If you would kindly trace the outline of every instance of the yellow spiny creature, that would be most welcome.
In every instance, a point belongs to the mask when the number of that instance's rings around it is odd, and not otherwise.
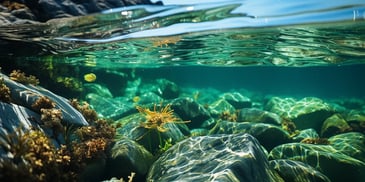
[[[141,107],[140,106],[136,106],[136,108],[141,114],[145,115],[146,121],[142,123],[141,124],[142,127],[149,129],[156,129],[160,132],[166,132],[168,129],[163,126],[167,123],[187,123],[191,121],[183,121],[175,116],[174,117],[173,110],[172,108],[171,110],[171,104],[167,104],[165,107],[159,106],[161,107],[160,111],[156,111],[156,104],[154,105],[154,109],[152,112],[150,109]]]

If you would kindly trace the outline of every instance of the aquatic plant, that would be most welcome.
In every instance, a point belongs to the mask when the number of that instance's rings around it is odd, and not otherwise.
[[[62,122],[62,113],[60,109],[42,109],[44,108],[40,109],[41,113],[41,121],[42,121],[44,126],[48,128],[52,129],[55,139],[58,135],[59,134],[63,133],[64,127],[61,122]]]
[[[170,44],[175,44],[181,40],[182,39],[181,36],[169,36],[171,37],[156,38],[152,39],[152,46],[155,47],[161,47],[161,49],[164,45],[166,47]]]
[[[66,168],[70,163],[70,156],[62,152],[62,150],[56,150],[49,138],[41,131],[32,129],[24,132],[20,126],[14,132],[2,137],[1,138],[0,146],[6,151],[11,153],[10,158],[2,158],[0,161],[0,172],[1,170],[0,180],[3,181],[7,180],[14,181],[22,180],[23,181],[59,181],[72,179],[72,173],[65,173]]]
[[[191,121],[183,121],[175,116],[174,117],[173,110],[172,108],[171,110],[171,104],[167,104],[164,108],[161,103],[160,107],[160,111],[156,111],[156,104],[154,104],[154,110],[152,111],[148,108],[144,108],[140,106],[136,106],[136,108],[140,113],[144,115],[146,119],[145,121],[141,123],[141,126],[147,129],[157,129],[157,131],[162,132],[166,132],[167,130],[168,129],[163,126],[167,123],[187,123]]]
[[[55,108],[56,104],[56,103],[52,101],[52,100],[45,96],[42,96],[38,98],[31,106],[35,111],[40,112],[42,108],[45,109],[50,109]]]
[[[285,117],[280,117],[282,118],[281,127],[290,134],[291,137],[296,136],[298,133],[299,135],[299,130],[296,129],[296,127],[295,123],[291,121],[291,120]]]
[[[77,99],[71,99],[70,102],[71,105],[81,113],[88,122],[93,122],[97,120],[98,118],[96,111],[90,108],[90,106],[87,102],[83,102],[81,105]]]
[[[5,85],[4,80],[1,76],[0,79],[0,101],[10,103],[11,101],[11,93],[9,88]]]
[[[27,6],[23,4],[17,2],[6,0],[5,0],[1,2],[1,5],[5,7],[10,11],[21,9],[27,8]]]
[[[237,113],[232,113],[228,110],[224,110],[226,111],[221,112],[219,116],[219,119],[229,121],[236,122],[237,120]]]
[[[66,77],[58,76],[55,80],[56,83],[64,88],[71,90],[71,91],[80,92],[83,90],[83,85],[81,81],[79,79],[71,77]]]
[[[162,146],[160,143],[159,148],[159,153],[163,153],[173,146],[173,143],[172,138],[168,138],[167,140],[164,140],[164,144]]]
[[[301,139],[300,143],[312,144],[321,145],[326,145],[330,144],[329,140],[326,138],[306,138],[302,140]]]
[[[38,85],[39,84],[39,80],[34,76],[32,75],[26,76],[24,72],[22,72],[19,70],[13,70],[10,74],[10,76],[9,74],[11,80],[21,83],[26,84]]]

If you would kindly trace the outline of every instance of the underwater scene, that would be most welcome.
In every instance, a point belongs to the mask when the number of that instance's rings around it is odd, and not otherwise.
[[[175,181],[198,182],[341,182],[346,181],[365,182],[365,2],[361,0],[313,0],[301,1],[279,0],[183,0],[166,0],[158,1],[135,0],[61,1],[3,0],[0,4],[0,181],[88,181],[169,182]]]

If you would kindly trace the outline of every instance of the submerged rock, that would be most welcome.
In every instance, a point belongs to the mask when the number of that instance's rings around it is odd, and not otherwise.
[[[217,118],[219,118],[224,113],[234,114],[236,111],[236,110],[229,102],[222,98],[218,100],[209,105],[208,109],[212,117]]]
[[[201,105],[199,104],[191,98],[187,97],[183,98],[178,98],[173,100],[172,103],[171,107],[177,115],[185,121],[191,121],[187,124],[192,128],[200,128],[204,121],[210,119],[210,115],[208,111]]]
[[[305,129],[312,128],[319,132],[321,131],[322,123],[330,116],[334,113],[330,105],[322,101],[321,99],[313,97],[306,97],[298,101],[292,98],[284,98],[274,97],[269,100],[266,106],[267,110],[275,113],[282,117],[289,119],[294,122],[298,129]]]
[[[292,141],[298,142],[302,141],[304,139],[314,139],[319,138],[319,134],[313,129],[311,128],[309,129],[301,130],[298,135],[297,135],[292,138],[294,140]]]
[[[72,106],[71,106],[69,101],[65,98],[55,94],[39,86],[31,85],[32,84],[25,85],[16,82],[8,78],[6,75],[0,74],[0,77],[4,79],[5,84],[10,90],[12,102],[18,105],[20,105],[36,112],[37,112],[32,106],[38,99],[42,97],[46,97],[55,103],[55,108],[61,110],[62,114],[62,120],[67,124],[71,124],[81,126],[88,125],[88,123],[79,111],[78,111]]]
[[[354,132],[355,131],[365,133],[365,113],[352,110],[345,117],[347,122]]]
[[[361,133],[355,132],[348,132],[350,133],[345,133],[333,136],[328,139],[328,140],[333,147],[339,151],[347,155],[362,161],[365,162],[365,135]]]
[[[341,182],[346,181],[361,182],[365,180],[365,163],[359,160],[349,156],[336,149],[335,147],[328,145],[318,145],[299,143],[288,143],[276,147],[271,151],[269,155],[269,159],[287,159],[304,162],[304,163],[308,164],[321,172],[329,178],[333,182]]]
[[[276,125],[280,125],[281,123],[281,118],[277,114],[266,111],[261,110],[256,108],[243,108],[238,112],[237,121],[238,122],[244,122],[263,123],[272,124]]]
[[[298,161],[289,160],[283,159],[279,159],[281,160],[273,160],[269,161],[270,166],[275,169],[284,180],[284,181],[297,182],[330,182],[330,179],[326,176],[309,165],[306,164]]]
[[[125,117],[115,122],[123,125],[119,129],[118,127],[117,132],[119,135],[128,137],[128,138],[138,142],[139,144],[143,146],[149,151],[154,154],[161,148],[162,148],[167,141],[170,141],[170,143],[175,143],[182,140],[185,135],[190,135],[190,131],[189,131],[184,123],[177,124],[175,123],[167,123],[162,126],[167,130],[163,132],[155,128],[150,128],[150,129],[143,127],[143,123],[146,122],[146,118],[139,113]]]
[[[247,134],[234,134],[230,135],[214,135],[188,138],[176,144],[160,156],[158,160],[154,162],[147,176],[147,181],[232,181],[242,181],[249,182],[266,181],[279,182],[284,180],[274,171],[270,168],[265,153],[255,138]]]
[[[107,161],[106,178],[116,177],[119,178],[123,177],[124,179],[133,172],[137,174],[134,179],[135,180],[139,181],[144,179],[148,171],[154,160],[153,155],[149,152],[142,146],[136,142],[127,138],[123,137],[115,143],[110,151],[110,155]]]
[[[260,143],[262,145],[269,151],[276,146],[290,141],[290,138],[288,132],[277,126],[269,124],[259,123],[255,123],[241,122],[243,123],[225,121],[221,121],[216,124],[216,126],[209,132],[212,134],[228,134],[247,133],[255,137]]]
[[[226,101],[232,105],[236,109],[248,108],[252,106],[252,103],[250,98],[244,96],[238,92],[235,92],[231,93],[226,93],[221,96],[221,98],[225,99]]]
[[[347,123],[342,117],[342,116],[338,114],[335,114],[325,120],[322,126],[321,132],[321,136],[327,138],[335,135],[338,134],[350,131],[351,129],[349,125]]]
[[[86,96],[87,101],[98,113],[100,117],[108,118],[110,119],[117,120],[123,117],[133,113],[138,112],[137,111],[133,105],[129,100],[130,99],[122,97],[114,98],[105,97],[92,93],[91,93]]]

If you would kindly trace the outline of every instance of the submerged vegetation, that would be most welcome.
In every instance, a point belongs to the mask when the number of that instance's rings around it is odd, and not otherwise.
[[[25,73],[20,71],[21,70],[13,70],[10,74],[10,76],[9,74],[11,80],[21,83],[26,84],[38,85],[39,84],[39,80],[34,76],[32,75],[26,76],[26,74]]]
[[[11,100],[10,89],[6,86],[2,77],[0,77],[0,101],[7,102],[5,103],[10,103]]]
[[[87,103],[80,105],[77,100],[70,101],[88,120],[90,125],[77,128],[62,126],[62,114],[61,110],[55,108],[55,103],[46,97],[41,97],[32,104],[32,108],[41,113],[41,120],[46,128],[52,129],[54,135],[50,137],[45,134],[43,130],[34,128],[26,130],[20,127],[13,132],[7,135],[3,134],[0,138],[0,146],[4,151],[8,152],[8,157],[0,158],[0,181],[10,180],[11,181],[78,181],[82,180],[80,176],[89,162],[103,158],[105,160],[107,156],[106,152],[108,148],[113,141],[115,134],[115,129],[108,124],[106,120],[97,118],[97,114],[94,110],[90,109]],[[54,145],[52,138],[57,139],[58,134],[68,135],[63,137],[68,139],[58,147]]]

